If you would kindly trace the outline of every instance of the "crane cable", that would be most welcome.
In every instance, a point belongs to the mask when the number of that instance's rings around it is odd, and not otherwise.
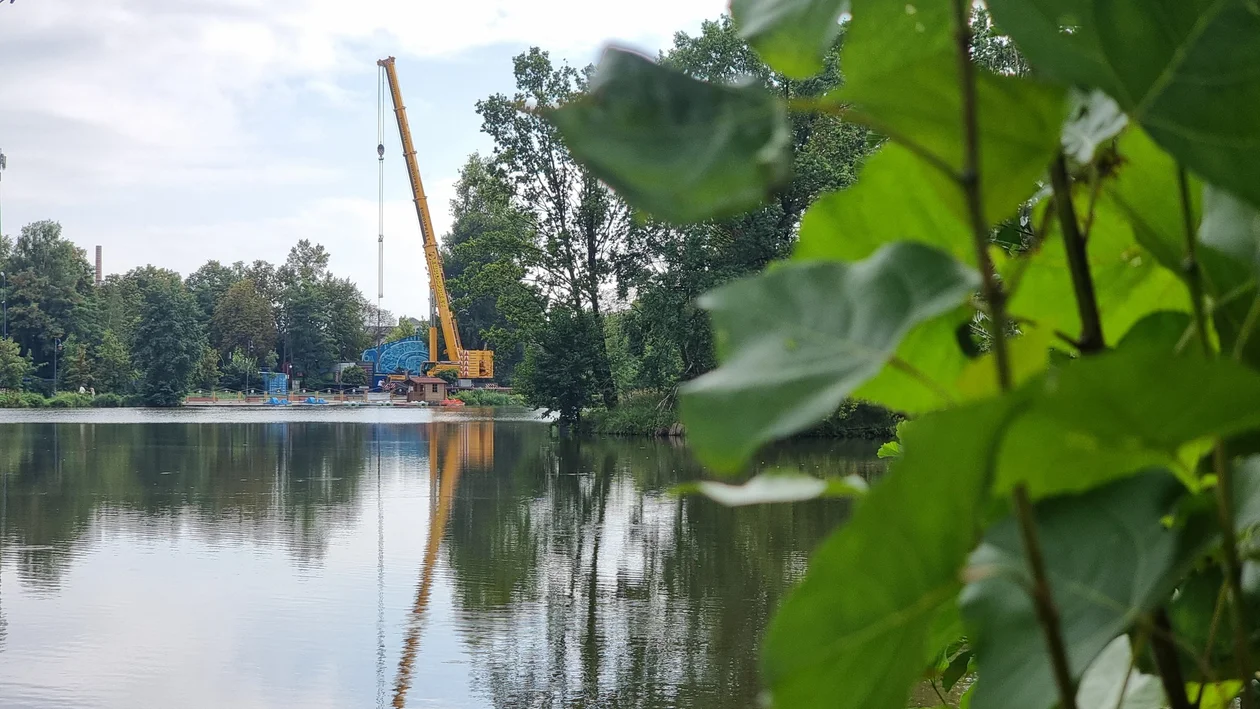
[[[383,337],[381,319],[381,309],[383,296],[384,226],[384,174],[385,170],[384,159],[385,149],[383,144],[385,129],[385,109],[384,105],[385,77],[385,67],[378,67],[377,134],[378,143],[377,147],[378,163],[378,284],[376,322],[376,342],[377,348],[376,363],[379,364],[381,354],[380,350]]]

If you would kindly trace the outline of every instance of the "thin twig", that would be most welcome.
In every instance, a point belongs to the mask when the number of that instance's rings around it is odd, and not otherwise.
[[[1186,257],[1183,265],[1192,301],[1192,307],[1196,328],[1205,356],[1211,356],[1210,340],[1208,336],[1203,294],[1202,277],[1196,254],[1196,239],[1188,185],[1188,178],[1184,167],[1179,166],[1178,179],[1186,247]]]
[[[1216,442],[1213,457],[1217,477],[1216,496],[1219,517],[1222,533],[1226,579],[1230,592],[1230,605],[1234,628],[1233,639],[1240,678],[1243,682],[1242,709],[1252,709],[1254,704],[1249,681],[1254,675],[1254,666],[1251,658],[1248,638],[1250,626],[1246,605],[1241,586],[1241,568],[1235,539],[1232,491],[1232,467],[1226,458],[1223,442],[1218,438]]]
[[[1245,347],[1251,336],[1256,326],[1258,318],[1260,318],[1260,296],[1256,296],[1246,315],[1236,340],[1232,353],[1232,359],[1236,361],[1240,361],[1244,352]]]
[[[989,252],[988,226],[984,215],[979,168],[980,163],[975,68],[971,58],[971,41],[967,0],[952,0],[958,74],[961,96],[961,112],[963,147],[963,166],[958,181],[966,197],[978,264],[982,277],[982,294],[989,308],[993,325],[993,344],[999,387],[1004,392],[1009,391],[1012,384],[1008,349],[1005,337],[1007,321],[1004,292],[997,280]],[[1044,564],[1034,516],[1026,485],[1021,484],[1014,489],[1013,500],[1033,581],[1032,596],[1045,637],[1060,698],[1060,709],[1077,709],[1076,698],[1057,608],[1054,602]]]
[[[1171,623],[1166,610],[1162,606],[1153,613],[1153,621],[1156,628],[1163,632],[1153,633],[1151,647],[1165,692],[1172,709],[1193,709],[1185,692],[1185,685],[1175,646],[1168,637],[1172,635]]]
[[[1071,188],[1065,159],[1061,151],[1051,167],[1051,177],[1063,240],[1079,316],[1082,324],[1082,331],[1079,339],[1081,354],[1094,354],[1106,348],[1092,276],[1089,267],[1085,241],[1081,234],[1071,194]]]

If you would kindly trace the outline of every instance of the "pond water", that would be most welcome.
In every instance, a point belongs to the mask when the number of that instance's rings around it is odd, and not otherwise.
[[[757,643],[774,607],[806,565],[809,551],[848,514],[843,500],[728,510],[706,500],[672,496],[671,486],[701,474],[681,444],[645,439],[554,440],[548,425],[527,412],[469,409],[449,411],[368,409],[0,411],[0,707],[11,709],[265,707],[755,707],[758,693]],[[763,464],[871,476],[881,470],[870,445],[820,441],[768,453]]]

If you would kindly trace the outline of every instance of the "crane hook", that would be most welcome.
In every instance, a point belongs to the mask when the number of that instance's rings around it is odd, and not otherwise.
[[[385,149],[383,144],[378,144],[377,149],[378,157],[383,160]]]

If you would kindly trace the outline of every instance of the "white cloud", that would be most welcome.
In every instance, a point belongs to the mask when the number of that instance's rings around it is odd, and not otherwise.
[[[147,263],[188,271],[208,259],[279,260],[298,237],[320,240],[333,254],[335,267],[354,278],[369,296],[375,294],[375,174],[350,144],[373,127],[375,58],[397,54],[405,72],[418,63],[454,74],[483,77],[488,73],[476,65],[478,48],[537,45],[580,62],[594,59],[598,47],[611,39],[649,48],[663,46],[677,29],[689,29],[724,10],[724,0],[641,0],[635,3],[576,0],[482,0],[470,3],[398,0],[357,3],[327,0],[117,0],[113,2],[21,0],[0,5],[0,144],[11,160],[2,185],[7,231],[39,218],[60,219],[81,247],[104,243],[110,268]],[[422,313],[425,287],[396,260],[407,242],[392,235],[415,232],[415,215],[392,186],[387,291],[393,310]],[[459,163],[450,158],[424,164],[438,233],[449,221],[446,207]],[[470,111],[437,93],[408,96],[414,124]],[[466,151],[485,145],[475,118],[447,126],[438,140]],[[510,64],[500,59],[493,72],[502,79],[479,95],[510,85]],[[406,74],[404,79],[434,84],[433,77]],[[390,186],[406,180],[390,173]]]

